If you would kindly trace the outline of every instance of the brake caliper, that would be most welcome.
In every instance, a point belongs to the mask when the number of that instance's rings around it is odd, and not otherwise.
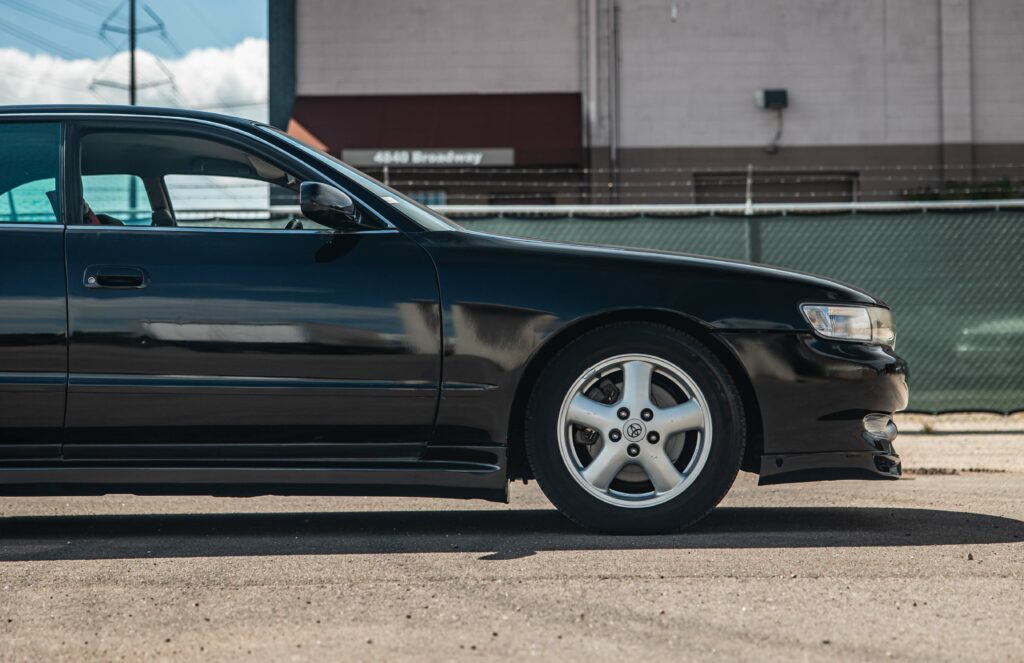
[[[605,404],[611,404],[617,402],[620,393],[619,389],[612,381],[607,378],[602,378],[584,394],[589,398]],[[600,437],[600,433],[593,429],[580,426],[574,427],[574,442],[581,445],[590,446],[596,443]]]

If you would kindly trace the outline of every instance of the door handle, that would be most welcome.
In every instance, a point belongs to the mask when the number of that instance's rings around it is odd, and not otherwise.
[[[90,266],[85,269],[84,280],[84,286],[91,288],[142,288],[146,286],[148,280],[145,270],[139,267],[117,266]]]

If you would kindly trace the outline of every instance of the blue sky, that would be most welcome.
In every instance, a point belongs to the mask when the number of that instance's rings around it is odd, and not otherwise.
[[[197,108],[265,120],[267,112],[267,0],[137,0],[139,104]],[[0,0],[0,104],[79,103],[127,103],[125,84],[128,77],[127,34],[108,33],[103,40],[99,31],[105,20],[123,29],[128,23],[127,0]],[[127,181],[121,177],[104,192],[89,191],[93,204],[113,205],[118,209],[127,207]],[[222,188],[188,189],[175,204],[181,209],[209,206],[211,197],[224,196]],[[146,7],[156,13],[165,26],[166,38],[158,32],[143,32],[156,24]],[[266,206],[266,191],[257,191],[250,204]]]
[[[80,57],[96,59],[110,55],[114,48],[99,37],[100,28],[106,17],[121,8],[111,23],[125,28],[128,21],[127,0],[0,0],[0,48],[13,47],[30,54],[46,53],[69,59]],[[191,50],[210,47],[222,48],[235,45],[249,37],[265,39],[267,34],[267,0],[137,0],[139,30],[155,24],[143,8],[149,7],[163,20],[170,40],[165,40],[157,33],[139,35],[139,46],[163,58],[175,58]],[[116,46],[125,41],[125,35],[109,33],[108,37]]]
[[[138,60],[139,104],[196,108],[266,119],[267,91],[267,0],[138,0]],[[105,21],[122,29],[128,24],[127,0],[0,0],[0,104],[87,103],[126,103],[129,65],[126,34],[108,32],[104,41],[99,31]],[[165,26],[166,38],[157,31],[144,32],[157,24],[146,9],[153,10]]]

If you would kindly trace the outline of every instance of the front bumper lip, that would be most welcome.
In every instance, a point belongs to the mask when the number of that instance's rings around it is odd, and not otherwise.
[[[899,479],[902,475],[901,459],[890,446],[889,451],[847,451],[762,455],[761,461],[759,485],[813,481],[856,479],[879,479],[890,480]]]

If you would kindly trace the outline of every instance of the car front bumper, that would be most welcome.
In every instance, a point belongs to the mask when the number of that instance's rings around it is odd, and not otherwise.
[[[720,337],[738,358],[750,380],[759,407],[763,446],[757,467],[763,484],[832,479],[893,479],[901,476],[900,460],[893,447],[896,430],[890,419],[894,413],[906,408],[908,400],[907,364],[889,349],[867,344],[825,340],[808,333],[721,333]]]

